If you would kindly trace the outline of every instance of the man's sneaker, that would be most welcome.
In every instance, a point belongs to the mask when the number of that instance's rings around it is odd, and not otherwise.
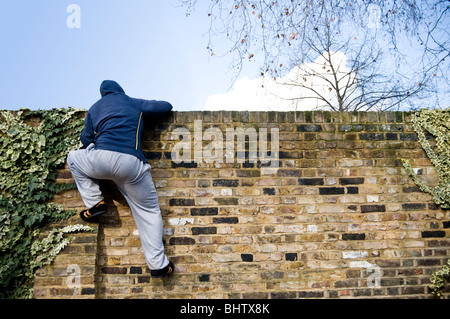
[[[90,222],[96,222],[98,221],[98,217],[103,214],[106,213],[107,209],[107,205],[104,201],[100,201],[98,204],[91,208],[87,210],[83,210],[80,214],[80,218],[85,221]]]
[[[151,270],[151,275],[153,278],[157,278],[166,277],[170,276],[173,272],[175,268],[174,264],[172,262],[168,262],[170,263],[165,267],[163,269],[157,270]]]

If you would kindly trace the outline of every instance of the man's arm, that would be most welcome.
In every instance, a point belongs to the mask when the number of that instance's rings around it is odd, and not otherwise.
[[[92,126],[92,122],[91,121],[89,111],[87,114],[84,122],[85,126],[81,133],[80,138],[81,141],[85,149],[91,142],[92,144],[95,140],[95,132]]]
[[[137,99],[141,104],[142,111],[144,116],[153,115],[161,115],[168,112],[172,110],[172,105],[168,102],[164,101],[150,100]]]

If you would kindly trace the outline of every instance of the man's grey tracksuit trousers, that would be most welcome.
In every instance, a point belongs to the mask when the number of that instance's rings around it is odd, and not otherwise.
[[[104,199],[99,184],[99,180],[112,180],[125,198],[132,212],[140,237],[145,258],[150,270],[158,270],[167,266],[169,262],[165,254],[162,238],[163,226],[157,193],[151,175],[151,166],[135,156],[119,152],[95,149],[95,145],[91,144],[85,149],[70,151],[67,158],[68,165],[74,177],[79,192],[86,207],[91,208]]]

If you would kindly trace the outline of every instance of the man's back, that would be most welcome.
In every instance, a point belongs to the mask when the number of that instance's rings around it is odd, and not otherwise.
[[[102,98],[93,105],[89,110],[85,120],[85,128],[81,135],[81,141],[86,148],[90,143],[95,143],[97,149],[115,151],[134,155],[146,162],[140,147],[140,139],[143,128],[143,117],[165,113],[172,109],[171,103],[160,101],[152,101],[132,98],[126,95],[120,85],[113,81],[105,80],[100,87]]]

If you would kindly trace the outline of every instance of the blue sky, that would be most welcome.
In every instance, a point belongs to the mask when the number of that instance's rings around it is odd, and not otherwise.
[[[42,109],[66,107],[70,106],[87,109],[99,99],[99,85],[103,79],[112,79],[118,81],[130,96],[148,99],[167,100],[173,104],[175,110],[202,110],[209,95],[226,92],[230,87],[233,75],[229,68],[229,58],[210,57],[207,48],[209,23],[207,1],[201,1],[192,15],[186,18],[186,9],[178,6],[178,0],[42,0],[38,1],[24,0],[3,0],[0,12],[0,39],[2,44],[0,52],[0,109],[17,109],[21,108]],[[72,14],[65,11],[70,4],[77,4],[81,10],[81,27],[70,29],[65,21]],[[256,75],[257,71],[250,68],[248,76]]]
[[[128,95],[139,98],[165,100],[171,102],[177,111],[232,108],[237,110],[258,108],[269,109],[275,105],[276,109],[290,110],[293,104],[286,105],[286,99],[271,99],[279,88],[269,92],[262,88],[258,62],[255,58],[245,66],[230,92],[236,71],[230,69],[231,56],[211,56],[207,49],[210,20],[208,16],[209,0],[199,0],[193,13],[187,18],[185,8],[176,0],[2,0],[0,11],[0,108],[13,110],[21,108],[40,109],[71,107],[87,109],[100,98],[99,85],[105,79],[115,80],[121,84]],[[69,28],[66,21],[72,14],[66,10],[73,3],[80,7],[81,28]],[[214,51],[223,54],[229,47],[214,38]],[[448,88],[445,83],[441,94],[443,103],[448,106]],[[302,102],[296,109],[310,109],[314,106]],[[271,104],[263,107],[262,102]]]

